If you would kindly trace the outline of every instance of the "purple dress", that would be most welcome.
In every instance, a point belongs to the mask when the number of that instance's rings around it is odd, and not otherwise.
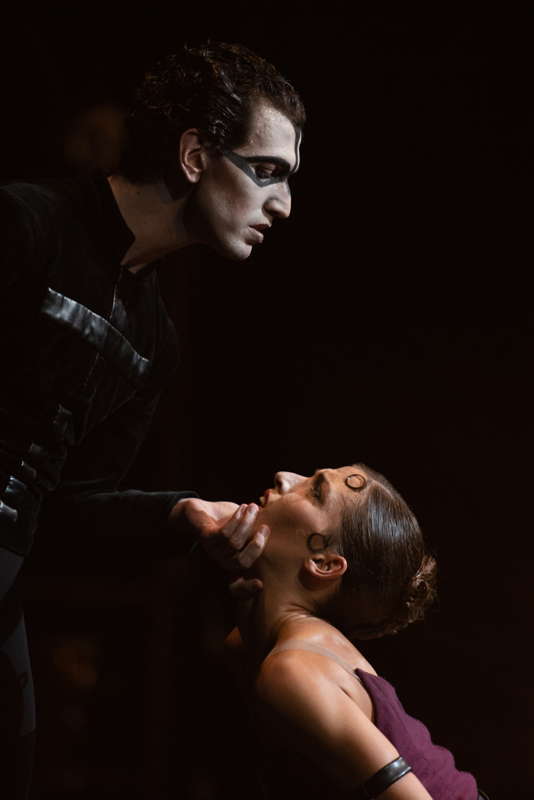
[[[411,766],[414,773],[425,787],[434,800],[478,800],[478,791],[476,781],[470,773],[457,770],[452,754],[446,749],[433,743],[429,731],[423,723],[407,714],[398,698],[394,687],[383,678],[356,668],[355,673],[359,678],[372,700],[374,711],[374,724],[394,745],[398,751]]]

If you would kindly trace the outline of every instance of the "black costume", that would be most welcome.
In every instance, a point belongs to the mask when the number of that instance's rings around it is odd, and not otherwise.
[[[2,340],[2,375],[0,391],[0,689],[6,689],[11,703],[0,729],[0,753],[15,752],[12,723],[27,739],[33,728],[31,678],[21,612],[15,599],[14,580],[24,556],[28,554],[37,525],[44,518],[60,521],[75,537],[107,530],[134,536],[163,536],[169,511],[180,498],[196,495],[192,492],[163,492],[119,491],[119,485],[144,438],[162,388],[175,369],[177,358],[176,336],[161,299],[154,264],[133,274],[119,265],[133,238],[117,207],[105,177],[43,184],[13,184],[0,188],[0,216],[2,227],[1,317]],[[8,754],[6,765],[13,769],[16,758]],[[29,767],[19,764],[22,775]],[[20,708],[25,697],[26,713]]]

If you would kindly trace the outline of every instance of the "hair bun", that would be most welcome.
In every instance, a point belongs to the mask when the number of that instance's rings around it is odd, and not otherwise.
[[[414,609],[424,613],[424,609],[435,599],[436,593],[436,583],[437,565],[435,560],[432,556],[427,554],[423,558],[423,560],[418,570],[411,580],[407,591],[407,595],[404,603],[407,608]]]
[[[389,616],[380,623],[365,625],[358,625],[353,627],[351,633],[355,638],[363,640],[376,638],[397,633],[414,622],[420,621],[424,618],[426,611],[433,603],[437,596],[437,563],[433,556],[426,554],[423,559],[419,568],[409,582],[396,607]]]
[[[426,554],[423,559],[419,568],[408,584],[401,600],[400,607],[387,623],[387,629],[384,633],[395,633],[414,622],[422,620],[428,607],[435,601],[437,594],[437,564],[433,556]]]

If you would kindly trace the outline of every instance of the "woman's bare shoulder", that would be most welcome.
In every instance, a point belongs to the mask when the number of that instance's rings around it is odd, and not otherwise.
[[[265,710],[275,735],[300,751],[314,763],[320,763],[341,791],[353,790],[400,754],[395,747],[376,727],[360,705],[348,695],[321,662],[319,654],[291,649],[275,652],[264,661],[257,676],[257,697]],[[392,800],[430,800],[430,796],[414,775],[408,774],[382,794]]]
[[[276,650],[270,653],[262,663],[256,677],[256,693],[260,700],[274,707],[281,706],[286,710],[300,708],[303,704],[309,706],[311,697],[315,696],[327,702],[328,697],[342,691],[347,680],[357,684],[356,677],[352,678],[334,661],[323,654],[298,647],[298,641],[288,649]]]
[[[283,689],[288,686],[293,686],[309,679],[314,670],[310,663],[309,653],[296,649],[289,649],[270,653],[261,664],[257,677],[256,683],[258,691],[274,692],[279,687]]]
[[[271,653],[263,662],[256,677],[255,688],[256,697],[262,706],[291,729],[298,729],[303,733],[321,738],[329,738],[338,725],[336,714],[340,700],[342,704],[350,699],[344,695],[328,664],[323,657],[315,653],[294,649]],[[354,719],[363,713],[356,704],[350,703]]]

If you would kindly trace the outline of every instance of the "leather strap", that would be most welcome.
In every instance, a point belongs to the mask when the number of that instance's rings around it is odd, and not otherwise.
[[[411,766],[407,763],[403,757],[399,757],[383,767],[379,770],[361,786],[360,793],[362,800],[372,800],[381,794],[395,782],[412,770]]]

